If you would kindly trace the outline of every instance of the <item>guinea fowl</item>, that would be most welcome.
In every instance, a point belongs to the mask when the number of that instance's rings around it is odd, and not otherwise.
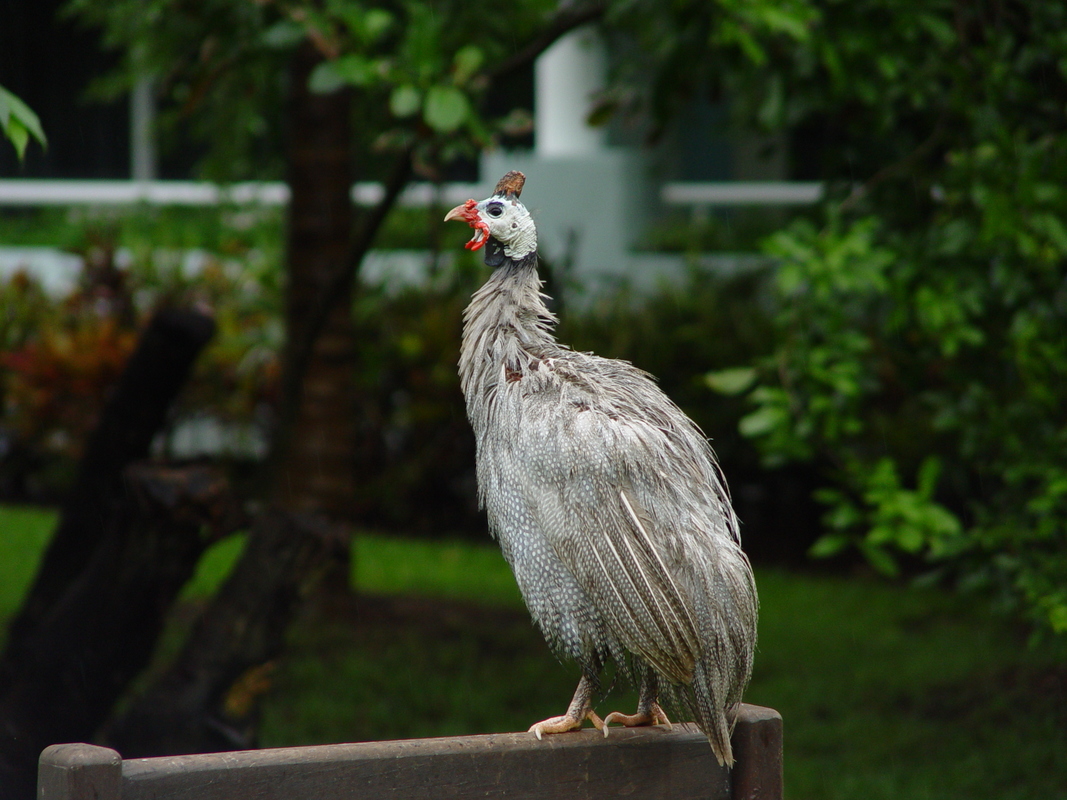
[[[513,571],[527,607],[553,649],[579,663],[582,676],[566,714],[539,722],[529,729],[538,736],[580,729],[587,718],[607,735],[607,724],[670,724],[659,704],[660,694],[686,709],[705,733],[720,764],[733,764],[730,740],[732,718],[750,674],[756,637],[757,599],[751,567],[740,546],[738,524],[719,465],[701,430],[655,385],[650,376],[628,363],[573,351],[554,340],[555,316],[546,308],[537,271],[536,227],[519,197],[526,177],[514,170],[503,177],[490,198],[457,206],[444,219],[466,221],[475,231],[467,249],[485,248],[485,263],[495,270],[466,308],[459,369],[468,415],[476,436],[479,495],[492,531]],[[609,657],[641,685],[637,713],[596,716],[592,701],[601,668]]]

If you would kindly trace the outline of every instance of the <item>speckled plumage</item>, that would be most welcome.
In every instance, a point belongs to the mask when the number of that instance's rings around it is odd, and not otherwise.
[[[545,305],[538,276],[534,226],[515,192],[503,192],[479,204],[457,208],[448,215],[485,228],[486,262],[496,268],[466,309],[459,369],[469,417],[477,440],[477,470],[480,500],[533,618],[556,651],[579,661],[585,683],[594,684],[603,661],[610,656],[642,682],[642,704],[661,690],[690,709],[721,763],[731,763],[730,719],[750,675],[756,635],[757,599],[751,568],[740,547],[738,525],[719,467],[702,432],[643,372],[628,363],[573,351],[556,342],[552,333],[556,320]],[[504,207],[504,224],[486,215],[487,204]]]

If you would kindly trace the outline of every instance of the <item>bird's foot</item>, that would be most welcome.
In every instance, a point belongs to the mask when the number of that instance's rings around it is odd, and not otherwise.
[[[610,713],[603,719],[603,735],[608,736],[608,725],[617,722],[627,727],[658,725],[664,725],[671,731],[672,724],[658,703],[653,702],[649,704],[647,711],[643,711],[639,708],[638,712],[632,715],[628,715],[617,712]]]
[[[597,730],[606,730],[604,722],[595,712],[589,710],[582,716],[576,716],[569,713],[564,715],[551,718],[535,723],[528,731],[534,733],[539,741],[544,734],[557,734],[582,729],[585,719],[589,719]]]

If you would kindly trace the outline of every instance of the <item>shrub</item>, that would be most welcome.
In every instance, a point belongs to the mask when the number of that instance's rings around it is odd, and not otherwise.
[[[1041,629],[1067,635],[1067,409],[1063,393],[1067,355],[1067,192],[1053,176],[1067,174],[1067,137],[1006,135],[950,154],[942,173],[941,198],[929,225],[903,231],[868,215],[853,219],[831,213],[823,230],[802,222],[767,239],[766,250],[780,260],[775,279],[778,302],[776,351],[726,388],[747,392],[752,406],[740,429],[759,444],[767,463],[815,460],[829,465],[818,499],[825,504],[827,532],[813,548],[816,555],[830,555],[853,543],[884,573],[898,572],[898,553],[921,555],[949,569],[965,585],[987,587],[1022,607]]]

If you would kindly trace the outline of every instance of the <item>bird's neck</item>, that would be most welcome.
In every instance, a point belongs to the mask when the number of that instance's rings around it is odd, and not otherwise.
[[[496,268],[484,285],[474,293],[465,313],[459,369],[463,391],[470,404],[475,394],[484,393],[506,377],[508,370],[520,371],[527,359],[543,353],[544,348],[556,345],[552,330],[558,321],[545,304],[537,271],[537,254],[532,252],[517,261],[508,257],[496,259]]]

